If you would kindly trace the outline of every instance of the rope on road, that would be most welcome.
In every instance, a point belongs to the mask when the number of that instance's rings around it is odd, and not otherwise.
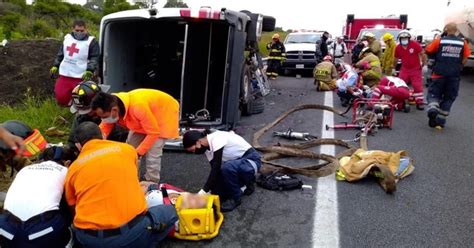
[[[332,112],[343,117],[345,113],[328,106],[316,104],[307,104],[295,107],[285,112],[276,119],[259,130],[254,134],[252,143],[255,148],[264,153],[262,161],[264,165],[263,171],[269,170],[270,171],[278,170],[284,173],[304,175],[310,177],[323,177],[334,173],[339,166],[339,159],[344,156],[350,156],[355,152],[356,148],[344,141],[339,139],[320,139],[294,144],[281,144],[266,146],[260,144],[259,139],[267,132],[293,113],[302,110],[312,109]],[[285,157],[301,157],[327,161],[324,163],[297,168],[288,165],[272,162],[273,160]],[[319,154],[305,149],[321,145],[335,145],[347,148],[346,150],[334,156],[326,154]],[[367,149],[367,127],[361,135],[360,146]]]

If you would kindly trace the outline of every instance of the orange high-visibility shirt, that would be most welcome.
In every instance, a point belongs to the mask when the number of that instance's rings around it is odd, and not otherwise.
[[[159,138],[170,139],[179,137],[179,103],[171,96],[159,90],[147,89],[137,89],[129,92],[123,92],[115,94],[123,103],[125,107],[125,114],[123,118],[119,120],[118,124],[126,127],[130,130],[134,132],[145,134],[146,136],[142,142],[136,149],[138,154],[144,155]],[[101,123],[100,127],[105,137],[109,135],[115,124]]]
[[[95,139],[87,142],[83,147],[78,157],[69,168],[66,176],[65,185],[65,196],[67,201],[70,206],[75,206],[74,226],[81,229],[90,229],[101,230],[117,228],[127,223],[138,215],[146,212],[147,208],[145,199],[138,180],[137,155],[135,149],[128,144],[111,141]]]

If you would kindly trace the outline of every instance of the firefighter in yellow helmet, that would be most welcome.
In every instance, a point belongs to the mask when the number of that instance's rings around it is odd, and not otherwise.
[[[278,77],[278,73],[280,69],[282,61],[284,60],[286,56],[285,52],[285,48],[283,44],[280,40],[280,36],[278,33],[274,33],[272,37],[272,41],[266,45],[267,49],[271,52],[269,54],[268,61],[267,76],[271,79],[275,79]]]
[[[368,32],[364,34],[363,39],[367,41],[368,43],[368,47],[369,47],[371,52],[379,58],[379,61],[382,57],[382,51],[380,42],[378,41],[373,33],[369,32]]]
[[[389,33],[385,33],[383,36],[383,40],[386,46],[385,51],[384,51],[381,63],[382,63],[382,70],[385,75],[391,76],[393,73],[394,66],[393,68],[395,56],[394,58],[395,53],[396,43],[393,35]]]

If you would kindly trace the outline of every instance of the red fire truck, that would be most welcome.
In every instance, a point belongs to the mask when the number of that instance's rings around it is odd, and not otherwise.
[[[358,37],[362,36],[362,34],[366,32],[373,32],[378,40],[387,32],[392,33],[395,37],[401,29],[405,29],[407,26],[407,15],[401,15],[398,17],[374,18],[364,18],[356,19],[353,14],[349,14],[347,17],[343,32],[348,48],[351,49]]]

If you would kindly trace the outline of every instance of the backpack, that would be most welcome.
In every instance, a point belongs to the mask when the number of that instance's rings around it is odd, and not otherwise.
[[[286,190],[298,189],[302,188],[303,183],[302,180],[292,175],[289,175],[278,172],[272,172],[274,173],[265,174],[261,174],[256,181],[259,186],[269,190],[277,190],[281,191]]]

